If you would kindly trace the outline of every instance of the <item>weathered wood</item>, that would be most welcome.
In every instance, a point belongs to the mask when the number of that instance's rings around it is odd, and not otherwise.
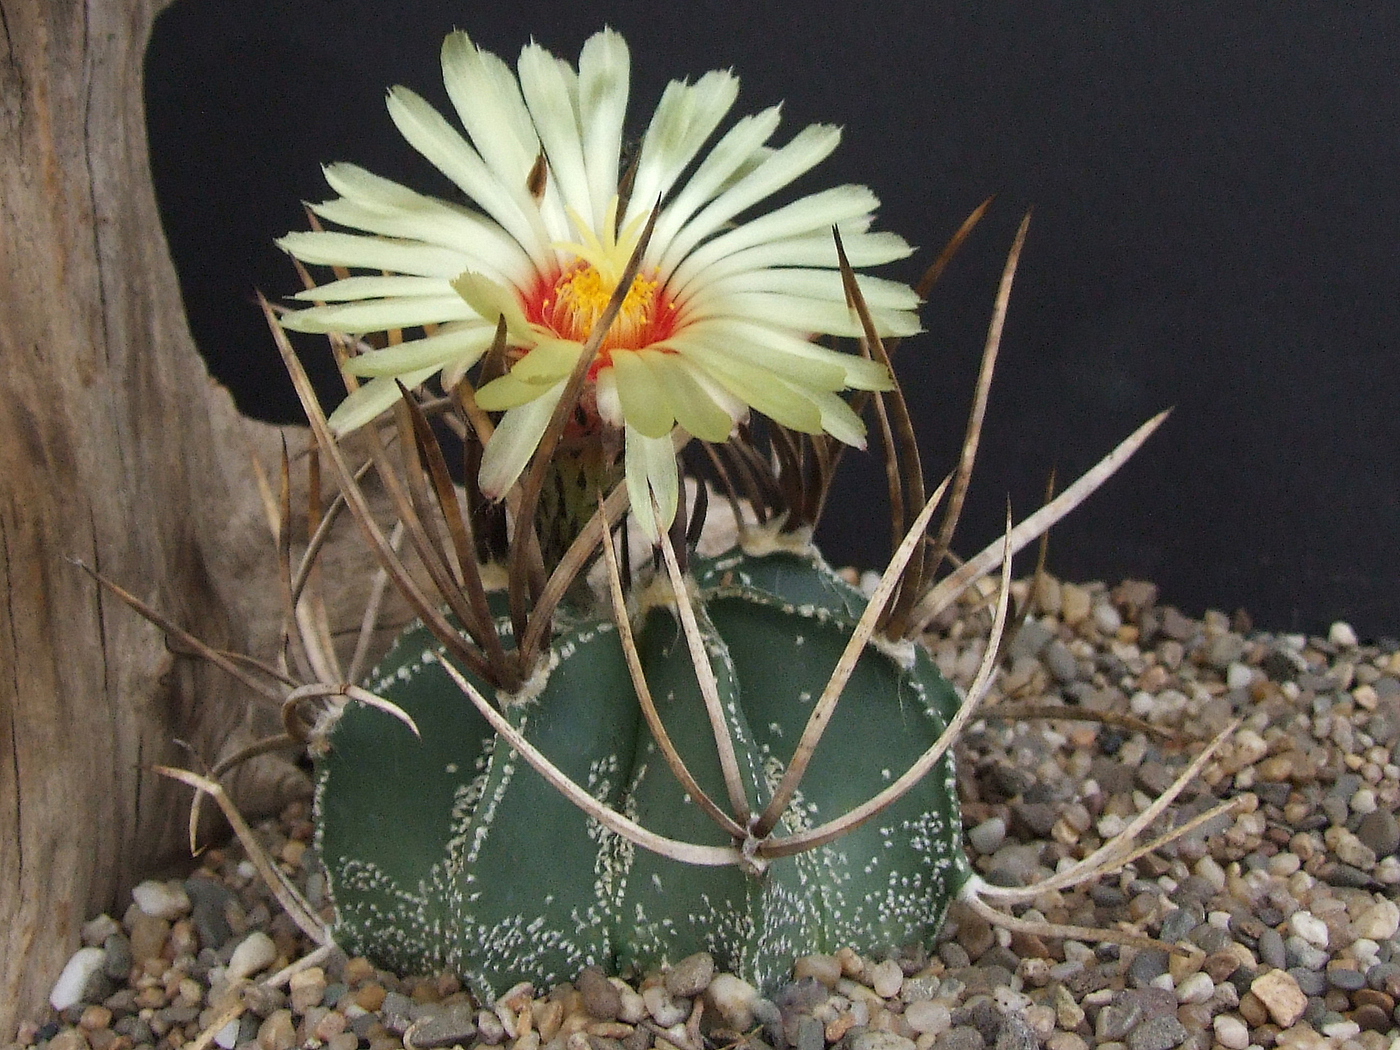
[[[249,738],[248,698],[216,671],[171,654],[157,631],[103,593],[71,561],[76,558],[134,591],[214,645],[272,656],[280,614],[268,528],[249,467],[251,453],[275,463],[277,430],[240,418],[226,392],[211,381],[191,341],[156,209],[147,158],[141,69],[149,31],[163,0],[0,0],[0,1042],[10,1039],[18,1020],[37,1015],[88,914],[114,906],[132,881],[181,855],[189,790],[148,773],[153,762],[189,763],[179,739],[208,761]],[[251,763],[230,785],[248,809],[273,807],[299,784],[295,770],[283,761]]]

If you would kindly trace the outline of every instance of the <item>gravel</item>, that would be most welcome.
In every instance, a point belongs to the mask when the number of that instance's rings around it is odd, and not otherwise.
[[[987,882],[1026,884],[1092,853],[1158,796],[1206,741],[1239,716],[1244,723],[1158,823],[1158,832],[1233,797],[1236,810],[1088,885],[1042,895],[1018,914],[1024,920],[1127,930],[1179,944],[1180,954],[998,929],[956,904],[938,943],[925,953],[839,951],[796,959],[793,982],[763,995],[701,953],[662,972],[619,980],[591,970],[556,988],[515,987],[494,1004],[476,1003],[451,974],[397,976],[334,952],[292,975],[278,974],[311,948],[277,907],[236,844],[206,851],[185,880],[141,883],[123,914],[96,916],[83,926],[83,947],[55,989],[57,1008],[24,1024],[8,1050],[176,1050],[215,1024],[223,1050],[399,1050],[457,1045],[472,1050],[1080,1050],[1262,1049],[1390,1050],[1400,1037],[1400,821],[1400,654],[1395,643],[1363,644],[1345,623],[1318,637],[1255,632],[1244,617],[1210,611],[1198,620],[1159,603],[1151,583],[1067,585],[1045,577],[1034,614],[1012,637],[989,706],[960,742],[958,766],[970,860]],[[298,803],[256,829],[267,850],[318,908],[326,909],[306,804]],[[986,649],[986,605],[975,596],[941,616],[927,640],[943,672],[966,687]],[[1019,706],[1099,717],[1103,722],[1018,716]],[[1014,584],[1024,605],[1030,584]]]

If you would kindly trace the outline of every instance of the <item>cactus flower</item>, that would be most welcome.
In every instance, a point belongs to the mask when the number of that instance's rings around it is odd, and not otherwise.
[[[504,318],[507,370],[475,391],[479,407],[504,414],[484,452],[479,481],[483,494],[499,499],[519,477],[536,449],[573,368],[655,214],[638,272],[588,371],[576,422],[622,448],[634,514],[651,535],[671,522],[678,499],[671,431],[676,424],[703,441],[724,442],[751,408],[795,431],[830,434],[852,446],[864,444],[864,425],[838,393],[847,389],[888,389],[892,381],[882,364],[814,344],[816,336],[860,336],[862,331],[845,298],[831,229],[839,229],[852,266],[872,266],[904,257],[912,250],[898,235],[870,231],[877,200],[867,188],[843,184],[761,212],[755,208],[824,159],[838,145],[839,128],[814,124],[777,148],[768,144],[779,124],[779,106],[737,120],[705,150],[737,97],[737,78],[723,70],[667,86],[629,166],[622,156],[631,60],[623,37],[607,29],[586,41],[576,69],[533,43],[522,50],[516,72],[458,31],[447,38],[441,55],[445,84],[465,136],[420,96],[401,86],[388,92],[389,114],[408,142],[463,191],[468,205],[432,198],[345,162],[327,166],[325,176],[339,198],[312,206],[315,214],[342,229],[289,233],[278,244],[302,262],[366,271],[304,291],[297,298],[317,303],[282,318],[289,330],[354,335],[395,331],[391,344],[353,357],[346,371],[367,379],[330,418],[341,435],[369,422],[398,398],[397,380],[412,388],[439,373],[444,387],[455,386],[491,347]],[[859,284],[881,335],[902,337],[918,330],[915,293],[903,284],[861,275]]]

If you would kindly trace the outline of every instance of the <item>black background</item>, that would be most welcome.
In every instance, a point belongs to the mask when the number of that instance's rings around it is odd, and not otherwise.
[[[1191,611],[1244,608],[1266,629],[1318,631],[1344,617],[1365,636],[1400,635],[1394,541],[1400,521],[1394,357],[1400,318],[1400,9],[1393,5],[979,1],[955,3],[536,3],[512,5],[303,0],[295,5],[180,0],[158,20],[148,59],[147,105],[157,190],[197,342],[246,412],[287,421],[299,412],[251,297],[292,292],[296,277],[271,239],[305,224],[299,201],[329,198],[318,165],[348,159],[429,192],[448,193],[443,180],[398,137],[382,106],[385,87],[403,82],[446,109],[437,59],[442,36],[457,27],[511,62],[531,36],[573,62],[584,38],[609,23],[632,45],[634,135],[669,79],[732,67],[743,81],[736,115],[786,99],[780,142],[811,121],[844,125],[843,145],[799,189],[852,181],[870,185],[883,200],[879,223],[924,248],[889,274],[912,282],[972,207],[994,192],[998,201],[922,312],[928,332],[905,345],[899,363],[932,477],[950,469],[963,426],[997,279],[1020,214],[1034,206],[1033,228],[1015,289],[970,505],[955,546],[969,554],[996,535],[1008,494],[1019,516],[1033,508],[1053,465],[1062,480],[1085,469],[1154,411],[1175,405],[1175,414],[1133,463],[1051,536],[1050,569],[1068,579],[1152,578],[1167,601]],[[888,547],[879,461],[850,456],[821,540],[831,561],[876,565]]]

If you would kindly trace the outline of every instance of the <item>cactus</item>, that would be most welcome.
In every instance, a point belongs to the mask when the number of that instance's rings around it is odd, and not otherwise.
[[[995,923],[1032,932],[1156,944],[1121,932],[1037,925],[996,910],[1092,877],[1128,856],[1134,839],[1186,783],[1164,792],[1118,839],[1035,887],[989,887],[972,873],[963,852],[951,745],[991,687],[1009,602],[1010,560],[1108,478],[1164,419],[1158,415],[1032,516],[941,578],[970,477],[1007,301],[1028,222],[1022,221],[1005,268],[958,467],[929,497],[911,420],[884,342],[918,330],[914,308],[988,206],[975,210],[915,290],[859,276],[851,265],[892,261],[909,250],[900,238],[869,231],[874,199],[857,186],[801,198],[762,218],[734,218],[818,161],[835,142],[830,129],[812,128],[776,151],[755,135],[774,112],[738,122],[703,160],[698,152],[733,100],[731,75],[670,85],[623,184],[615,152],[627,90],[626,45],[608,31],[589,41],[575,77],[532,44],[522,56],[522,96],[499,62],[454,33],[443,52],[453,106],[480,105],[466,140],[412,91],[392,90],[389,109],[409,140],[485,210],[435,200],[346,164],[326,169],[340,198],[311,207],[323,220],[355,230],[291,233],[280,244],[304,262],[333,267],[336,279],[298,294],[318,306],[264,314],[311,424],[305,550],[294,560],[289,454],[282,461],[283,502],[274,506],[287,610],[282,664],[237,660],[190,637],[122,590],[117,594],[281,708],[285,731],[215,765],[209,776],[159,767],[219,803],[290,917],[326,952],[335,944],[397,971],[455,970],[487,1001],[522,978],[547,986],[595,963],[619,971],[648,969],[702,950],[759,987],[772,988],[797,955],[849,947],[870,951],[931,939],[955,895]],[[330,930],[261,852],[216,780],[233,762],[292,739],[316,760],[316,841],[335,915]],[[879,418],[896,549],[869,602],[831,571],[810,544],[845,447],[864,445],[864,413]],[[420,619],[358,686],[384,586],[376,582],[348,667],[329,633],[315,561],[340,509],[356,518],[380,570]],[[944,680],[917,641],[936,616],[999,565],[1002,582],[985,657],[964,698]],[[285,330],[330,334],[352,393],[328,419]],[[711,560],[696,557],[710,489],[680,453],[696,438],[709,456],[704,473],[733,509],[740,546]],[[612,540],[628,516],[663,558],[626,593]],[[456,432],[469,468],[456,484],[436,433]],[[806,342],[821,333],[861,339],[857,355]],[[605,561],[609,595],[596,594],[588,570]],[[487,595],[488,565],[502,571],[505,593]],[[482,129],[525,137],[482,145]],[[394,524],[371,501],[374,486],[387,498]],[[322,466],[340,491],[323,501]],[[936,534],[930,518],[949,496]]]
[[[329,752],[319,762],[316,802],[318,843],[336,910],[336,942],[400,971],[455,970],[487,997],[522,978],[545,984],[570,978],[585,965],[642,970],[702,949],[761,987],[786,974],[794,954],[851,945],[866,949],[926,940],[937,930],[950,900],[967,877],[951,754],[920,785],[881,815],[832,844],[772,861],[760,875],[732,867],[693,867],[633,846],[574,807],[496,736],[444,670],[442,646],[417,625],[404,633],[367,684],[415,719],[421,741],[381,709],[349,704],[328,733]],[[762,808],[863,608],[863,597],[817,560],[781,551],[753,558],[737,550],[692,566],[700,597],[697,615],[718,680],[748,797]],[[658,753],[640,711],[613,623],[585,618],[557,633],[547,680],[532,698],[502,705],[512,723],[600,802],[681,839],[719,845],[728,837],[691,801]],[[911,662],[871,646],[863,655],[779,834],[839,816],[878,792],[937,740],[959,699],[920,649]],[[660,603],[646,612],[636,645],[667,731],[702,787],[714,797],[724,789],[712,733],[674,608]]]

